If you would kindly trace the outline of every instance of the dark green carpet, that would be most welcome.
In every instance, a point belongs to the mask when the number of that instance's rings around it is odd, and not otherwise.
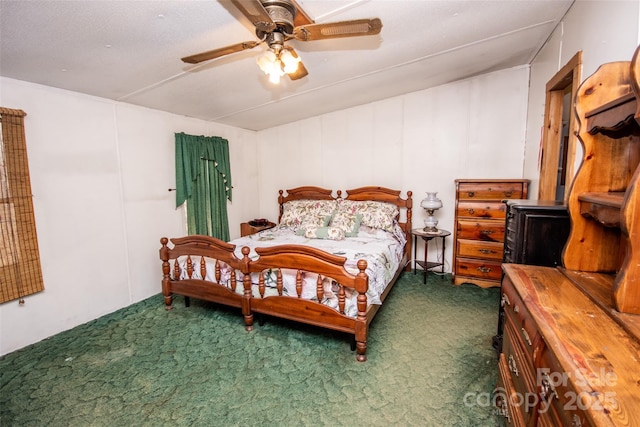
[[[244,332],[242,316],[235,311],[192,299],[192,307],[185,309],[182,298],[176,297],[174,310],[166,312],[161,294],[0,358],[0,424],[4,426],[228,426],[392,426],[488,426],[501,425],[490,404],[490,395],[497,378],[497,359],[490,340],[496,329],[499,289],[481,289],[473,285],[452,286],[450,281],[431,274],[427,285],[423,285],[421,274],[404,273],[370,327],[368,362],[357,363],[348,336],[272,319],[250,333]]]

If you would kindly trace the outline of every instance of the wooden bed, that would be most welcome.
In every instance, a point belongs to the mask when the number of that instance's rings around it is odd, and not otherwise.
[[[340,204],[344,200],[366,203],[370,201],[394,205],[399,213],[395,221],[405,241],[400,261],[389,282],[379,296],[380,304],[368,303],[369,277],[367,271],[368,262],[362,258],[352,263],[358,266],[356,272],[351,264],[350,272],[346,267],[347,258],[310,246],[298,244],[279,244],[270,241],[269,246],[255,247],[253,252],[246,246],[198,235],[169,239],[164,236],[161,240],[160,258],[162,262],[162,289],[166,309],[172,309],[172,294],[184,295],[187,307],[191,297],[209,301],[241,309],[247,331],[253,330],[255,314],[272,316],[352,334],[354,338],[352,345],[358,361],[366,361],[368,328],[402,271],[410,269],[411,246],[412,192],[407,192],[406,198],[402,198],[399,191],[386,188],[369,186],[346,191],[345,198],[339,190],[334,198],[332,190],[309,186],[279,192],[279,224],[287,205],[290,201],[333,200]],[[302,299],[303,277],[313,277],[316,285],[314,299]],[[327,278],[336,291],[337,307],[332,307],[318,301],[326,301]],[[287,294],[284,290],[283,272],[293,272],[296,290]],[[345,307],[349,295],[356,302],[357,313],[346,314]],[[275,277],[274,285],[269,288],[265,283],[267,272]]]

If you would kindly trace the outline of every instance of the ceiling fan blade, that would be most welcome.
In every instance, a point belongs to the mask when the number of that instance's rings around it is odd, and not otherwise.
[[[248,18],[259,31],[266,32],[271,32],[276,28],[276,24],[273,21],[268,13],[259,0],[232,0],[232,2],[238,10]]]
[[[289,78],[292,80],[297,80],[304,77],[308,75],[308,72],[306,68],[302,62],[301,61],[298,63],[298,67],[295,72],[289,73],[288,74]],[[285,46],[285,50],[286,49],[292,54],[294,58],[299,58],[296,51],[291,47],[289,46]]]
[[[374,35],[380,33],[382,26],[380,18],[373,18],[371,19],[362,19],[329,23],[325,23],[305,25],[294,28],[294,36],[297,40],[304,41],[309,41],[335,38]]]
[[[248,49],[251,49],[260,44],[262,42],[251,41],[239,43],[225,47],[204,52],[181,58],[182,62],[188,63],[195,64],[238,52]]]
[[[302,26],[303,25],[313,24],[314,22],[295,0],[290,0],[296,9],[296,13],[294,19],[294,27]]]

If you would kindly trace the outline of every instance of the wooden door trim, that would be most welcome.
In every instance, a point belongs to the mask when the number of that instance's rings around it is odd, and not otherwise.
[[[567,191],[565,191],[565,202],[568,195],[568,187],[575,173],[575,161],[577,138],[577,121],[573,113],[573,104],[581,79],[582,51],[578,51],[546,84],[545,108],[543,132],[542,150],[538,200],[556,200],[557,174],[560,146],[560,138],[562,130],[563,104],[564,93],[571,86],[571,114],[569,114],[569,134],[565,175],[565,181],[567,185]]]

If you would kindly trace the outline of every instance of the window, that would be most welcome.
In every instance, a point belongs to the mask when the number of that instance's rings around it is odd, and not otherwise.
[[[229,230],[226,203],[231,201],[232,190],[230,170],[228,141],[220,137],[196,136],[183,133],[175,133],[176,153],[176,208],[186,202],[187,206],[187,224],[188,234],[195,234],[208,235],[225,241],[229,241]]]
[[[27,114],[22,111],[0,108],[0,125],[1,129],[0,150],[0,297],[0,303],[18,299],[23,303],[22,297],[44,290],[38,247],[30,181],[24,127],[24,118]]]

